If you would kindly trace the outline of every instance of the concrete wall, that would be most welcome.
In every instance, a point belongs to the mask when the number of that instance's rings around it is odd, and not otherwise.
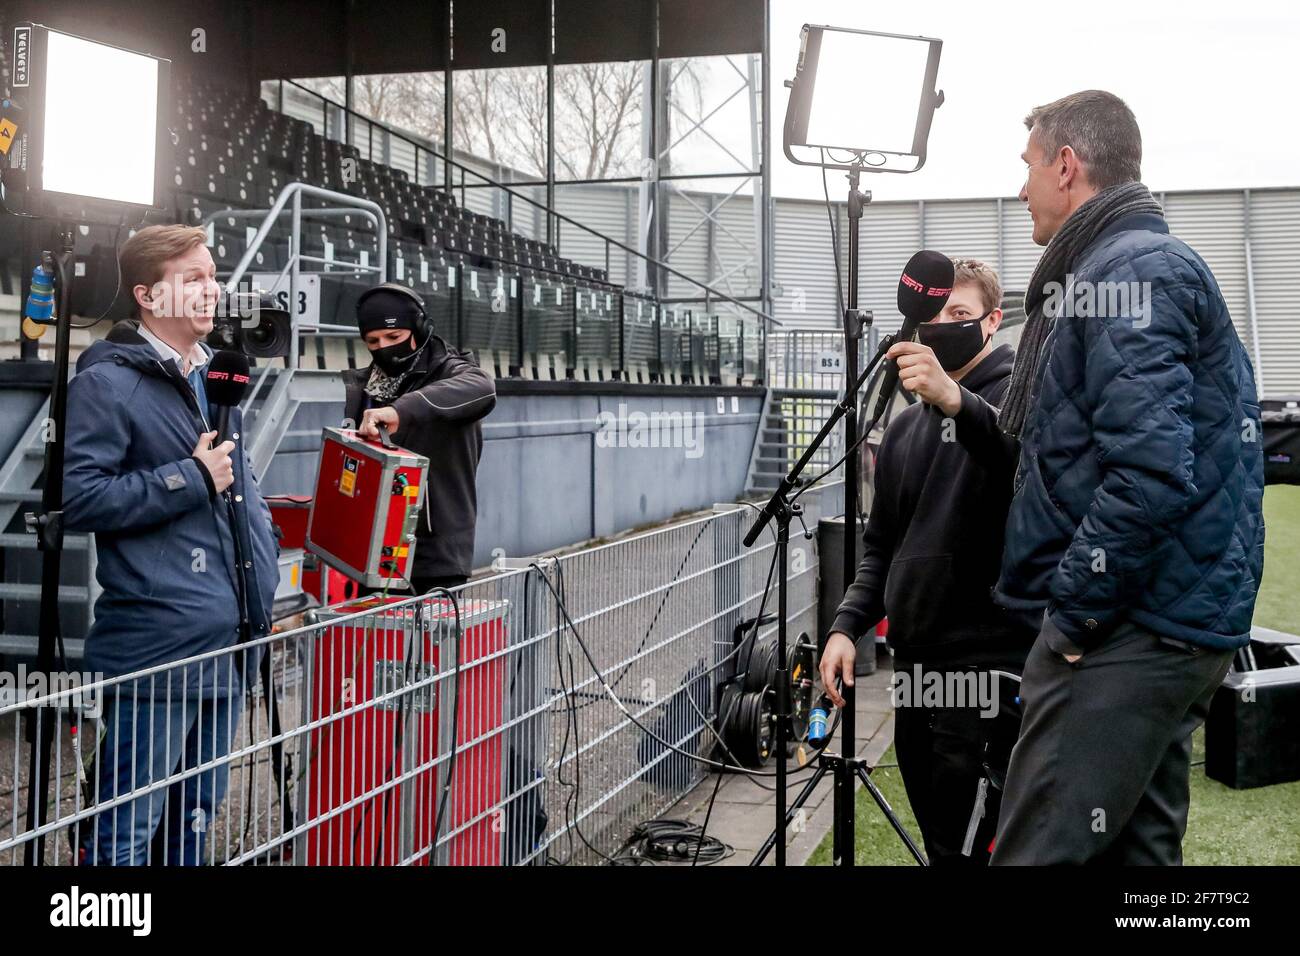
[[[479,509],[475,567],[490,564],[495,549],[508,556],[523,556],[661,520],[681,512],[737,499],[743,492],[762,403],[762,389],[729,387],[585,386],[543,382],[543,388],[501,381],[497,406],[483,423],[484,451],[478,474]],[[342,413],[342,401],[337,405],[303,406],[262,483],[266,494],[311,494],[321,427],[338,423]]]

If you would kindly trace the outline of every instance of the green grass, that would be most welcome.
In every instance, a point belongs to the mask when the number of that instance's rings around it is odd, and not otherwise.
[[[1300,865],[1300,830],[1294,823],[1295,808],[1300,806],[1300,782],[1236,791],[1206,777],[1203,765],[1194,765],[1191,774],[1191,798],[1188,827],[1184,843],[1184,860],[1187,865]],[[1264,576],[1254,618],[1255,624],[1300,635],[1300,487],[1270,486],[1265,492],[1264,507],[1267,532]],[[859,789],[857,797],[856,861],[861,865],[912,865],[911,858],[865,790]],[[872,777],[918,844],[921,838],[896,766],[892,746],[885,754]],[[809,860],[809,865],[831,865],[831,842],[829,833]],[[1204,733],[1198,730],[1193,739],[1193,759],[1198,763],[1204,760]]]
[[[1300,635],[1300,486],[1273,485],[1267,488],[1264,498],[1266,534],[1264,573],[1254,617],[1254,624]]]

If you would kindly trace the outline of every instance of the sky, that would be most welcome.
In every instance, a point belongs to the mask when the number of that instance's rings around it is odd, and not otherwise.
[[[1082,89],[1102,88],[1121,96],[1136,114],[1144,139],[1143,179],[1154,191],[1300,185],[1300,3],[1275,0],[1095,0],[1070,4],[913,0],[903,3],[871,3],[860,0],[772,0],[773,195],[821,199],[821,171],[792,165],[781,151],[781,133],[789,91],[782,85],[795,74],[800,26],[810,23],[933,37],[944,40],[937,84],[947,100],[934,116],[926,167],[911,175],[864,175],[862,184],[876,200],[1014,196],[1023,182],[1024,117],[1032,107]],[[840,109],[851,110],[863,91],[850,88],[833,93]],[[864,62],[861,84],[890,83]],[[830,173],[831,196],[838,199],[846,187],[841,173]]]

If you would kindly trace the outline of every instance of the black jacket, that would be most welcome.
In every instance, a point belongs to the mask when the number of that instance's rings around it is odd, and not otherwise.
[[[410,376],[392,405],[399,415],[399,429],[391,436],[396,443],[430,459],[424,507],[419,520],[412,577],[468,576],[472,569],[477,508],[476,473],[483,442],[480,422],[494,407],[496,398],[494,378],[475,363],[471,354],[452,349],[436,334],[420,360],[420,370]],[[343,372],[346,394],[344,418],[359,425],[364,411],[376,404],[364,390],[372,370],[368,367]]]
[[[920,402],[904,410],[888,427],[876,457],[874,504],[863,535],[863,556],[855,578],[837,612],[833,628],[858,639],[885,616],[889,617],[889,642],[902,662],[958,658],[969,662],[1022,661],[1036,633],[995,605],[989,593],[998,578],[1006,517],[1012,492],[1014,459],[994,446],[996,410],[1008,387],[1014,351],[1005,345],[996,348],[961,380],[962,410],[950,421],[935,407]]]

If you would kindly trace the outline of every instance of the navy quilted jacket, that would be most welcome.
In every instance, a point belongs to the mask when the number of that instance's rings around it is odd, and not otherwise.
[[[1075,304],[1055,319],[1038,372],[1033,405],[1025,424],[996,602],[1019,611],[1046,611],[1051,623],[1082,648],[1094,644],[1124,619],[1161,635],[1213,648],[1235,648],[1247,643],[1263,562],[1263,469],[1260,418],[1252,369],[1211,271],[1198,255],[1172,235],[1161,215],[1139,213],[1112,224],[1075,261],[1069,290],[1059,300]],[[1121,307],[1124,287],[1130,294],[1128,310]]]

